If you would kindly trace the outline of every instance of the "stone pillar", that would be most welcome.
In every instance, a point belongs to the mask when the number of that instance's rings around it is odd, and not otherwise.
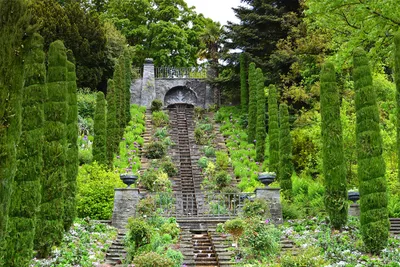
[[[115,188],[114,203],[112,222],[112,226],[113,226],[119,229],[124,229],[127,224],[129,217],[135,217],[136,207],[140,199],[139,194],[139,190],[135,188]]]
[[[274,224],[282,224],[283,222],[282,207],[280,201],[280,188],[271,188],[267,187],[265,188],[256,188],[255,193],[257,198],[265,199],[270,205],[270,207],[271,219]]]
[[[153,59],[147,59],[145,61],[143,69],[142,87],[141,92],[141,105],[143,106],[150,107],[152,101],[156,99],[155,77],[155,73]]]
[[[348,213],[349,216],[353,216],[358,217],[360,216],[360,205],[356,203],[352,203],[349,208]]]

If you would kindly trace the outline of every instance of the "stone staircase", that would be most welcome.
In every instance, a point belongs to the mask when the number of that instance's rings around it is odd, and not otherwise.
[[[400,235],[400,218],[390,218],[390,233],[394,235]]]
[[[122,230],[119,230],[118,233],[116,240],[114,240],[110,248],[107,250],[106,255],[106,259],[105,263],[106,265],[115,266],[121,264],[122,264],[122,262],[125,258],[127,253],[124,247],[124,238],[126,234],[126,232]]]

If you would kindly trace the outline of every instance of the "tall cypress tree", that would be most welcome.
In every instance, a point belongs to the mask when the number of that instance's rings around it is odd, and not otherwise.
[[[67,61],[67,68],[68,72],[67,77],[67,87],[68,93],[67,97],[68,109],[67,126],[66,130],[68,146],[66,152],[66,180],[64,193],[64,229],[67,231],[71,226],[76,215],[76,206],[75,197],[77,188],[76,181],[78,173],[78,167],[79,163],[78,158],[78,148],[77,144],[78,128],[78,119],[77,96],[77,82],[75,65],[71,62]]]
[[[388,209],[387,211],[388,200],[387,183],[385,175],[385,163],[382,154],[382,138],[380,133],[379,118],[379,114],[369,63],[365,51],[359,48],[354,51],[354,66],[353,75],[356,94],[355,98],[356,114],[356,138],[357,146],[358,176],[360,196],[360,215],[361,231],[364,243],[370,252],[377,253],[387,244],[389,230]]]
[[[119,136],[119,127],[117,119],[117,111],[116,107],[117,103],[117,97],[114,85],[114,81],[110,79],[107,86],[107,124],[106,122],[107,128],[107,158],[108,166],[112,168],[114,154],[118,151]]]
[[[333,228],[339,229],[347,223],[347,200],[346,177],[346,167],[344,159],[342,131],[342,127],[340,117],[340,105],[339,92],[336,83],[336,79],[334,65],[328,61],[323,67],[320,74],[321,90],[321,118],[322,120],[321,127],[323,162],[323,168],[325,188],[325,206],[330,218]]]
[[[103,92],[97,92],[96,106],[94,120],[94,130],[93,153],[93,160],[98,162],[100,164],[107,165],[107,143],[106,112],[106,103]]]
[[[265,118],[266,104],[266,100],[264,88],[264,76],[261,69],[257,68],[256,72],[257,78],[257,117],[256,140],[256,161],[260,162],[264,162],[265,151],[266,131]]]
[[[66,126],[68,110],[67,99],[67,61],[66,50],[63,42],[59,40],[51,43],[48,54],[48,70],[47,81],[48,97],[44,107],[45,120],[44,125],[44,138],[43,159],[44,163],[42,185],[42,195],[35,240],[35,246],[40,256],[44,257],[48,256],[53,245],[60,243],[64,231],[63,216],[63,195],[66,179],[66,149],[67,145]]]
[[[395,62],[395,73],[396,92],[397,116],[397,144],[398,166],[398,180],[400,183],[400,33],[397,33],[394,38],[395,48],[394,54],[395,56],[394,60]]]
[[[250,63],[249,68],[249,101],[248,122],[248,142],[250,143],[254,143],[256,136],[257,111],[257,77],[255,63]]]
[[[248,78],[247,62],[246,57],[244,53],[241,53],[240,56],[240,72],[241,92],[241,106],[243,114],[248,112],[248,106],[249,96],[248,87],[247,76]]]
[[[291,178],[293,170],[292,155],[292,141],[290,131],[289,117],[288,106],[285,104],[280,104],[280,122],[279,145],[279,172],[278,170],[280,185],[281,189],[285,197],[290,199],[292,194],[291,195],[292,187],[292,182]]]
[[[122,138],[125,127],[126,120],[125,117],[125,102],[126,104],[125,95],[125,88],[126,82],[124,78],[124,61],[123,56],[120,56],[115,66],[113,78],[116,100],[116,116],[118,124],[119,130],[119,139],[121,139]]]
[[[126,81],[125,88],[125,115],[126,121],[125,126],[128,125],[128,124],[131,119],[130,106],[131,100],[131,96],[130,89],[132,78],[132,66],[131,68],[132,62],[131,57],[128,49],[125,49],[124,52],[125,75],[125,83]]]
[[[33,254],[33,244],[36,226],[36,216],[39,209],[41,194],[41,182],[43,161],[42,158],[44,113],[43,108],[44,100],[47,94],[45,84],[46,71],[45,62],[45,54],[43,51],[43,38],[38,34],[34,34],[25,41],[24,50],[24,68],[25,72],[24,77],[25,83],[22,94],[22,130],[20,143],[17,152],[18,164],[13,186],[13,194],[10,207],[7,246],[6,266],[13,266],[17,267],[29,265]]]
[[[6,238],[9,210],[13,181],[15,176],[17,163],[16,158],[16,148],[19,141],[21,130],[21,96],[23,85],[23,61],[21,47],[22,49],[23,39],[29,20],[27,13],[27,8],[25,0],[0,0],[0,102],[0,265],[3,264],[6,248]]]
[[[269,137],[269,171],[273,172],[278,173],[279,165],[279,129],[278,112],[277,95],[276,86],[271,84],[269,87],[268,104],[268,109],[269,121],[268,119],[269,127],[268,126],[269,131],[268,135]]]

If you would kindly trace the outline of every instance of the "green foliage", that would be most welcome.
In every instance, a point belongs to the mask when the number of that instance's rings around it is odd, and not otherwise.
[[[172,161],[170,157],[165,157],[162,161],[160,167],[164,172],[168,174],[168,177],[173,177],[177,175],[178,174],[178,170],[174,163]]]
[[[248,121],[248,142],[250,143],[254,143],[256,139],[256,134],[257,112],[257,78],[256,67],[254,63],[252,62],[249,66],[248,78],[249,88],[249,100]]]
[[[124,72],[125,84],[124,88],[125,94],[125,119],[126,117],[125,126],[126,124],[127,126],[131,119],[130,106],[131,108],[131,94],[130,90],[132,79],[132,62],[131,55],[128,48],[127,47],[124,51],[123,58],[124,62]]]
[[[246,226],[246,222],[242,219],[241,218],[238,218],[234,219],[228,220],[224,223],[223,228],[229,233],[237,240],[238,240],[245,230]]]
[[[264,77],[261,69],[257,68],[256,72],[257,78],[257,113],[256,136],[256,161],[260,162],[264,162],[265,147],[266,131],[265,119],[266,105],[266,100],[264,86]]]
[[[23,0],[17,0],[15,1],[0,1],[0,59],[0,108],[0,265],[3,264],[4,254],[6,250],[5,243],[7,228],[9,206],[11,198],[12,188],[17,165],[16,156],[16,149],[21,131],[21,98],[23,86],[23,59],[22,55],[23,41],[24,36],[29,35],[28,29],[29,19],[27,12],[27,2]]]
[[[354,69],[353,74],[356,94],[355,99],[357,120],[356,129],[359,189],[360,193],[360,206],[361,212],[360,217],[362,238],[368,250],[374,253],[379,253],[382,248],[387,244],[389,226],[387,204],[388,206],[387,185],[385,174],[385,163],[382,154],[382,138],[380,134],[379,117],[379,113],[376,101],[376,96],[372,84],[372,78],[366,53],[361,49],[354,50]]]
[[[208,142],[208,138],[205,132],[202,128],[198,127],[196,127],[194,133],[195,140],[196,144],[201,145],[206,145]]]
[[[194,110],[195,117],[199,120],[201,120],[204,116],[206,112],[206,109],[199,107],[195,107]]]
[[[294,255],[291,253],[286,253],[282,256],[281,261],[281,266],[284,267],[314,267],[325,266],[327,263],[320,254],[320,252],[318,248],[313,246],[309,246],[304,249],[300,250],[302,251],[296,255]]]
[[[142,267],[175,267],[174,262],[170,259],[159,254],[154,252],[147,252],[149,253],[144,253],[135,258],[133,262],[134,262],[135,266]]]
[[[83,118],[94,118],[95,113],[96,99],[96,94],[90,92],[88,88],[84,89],[79,89],[78,91],[77,98],[78,114]]]
[[[340,118],[340,105],[339,92],[336,83],[336,77],[333,63],[327,62],[323,67],[320,75],[321,85],[321,118],[322,120],[321,127],[323,159],[323,168],[325,187],[325,205],[331,221],[333,228],[338,229],[342,228],[347,223],[347,207],[346,168],[344,160],[343,146],[342,129]]]
[[[141,216],[144,217],[150,216],[148,217],[154,216],[156,209],[156,203],[154,197],[148,195],[146,198],[141,199],[138,204],[136,208],[136,212]]]
[[[45,121],[44,126],[44,136],[43,159],[44,165],[43,169],[42,190],[42,196],[35,241],[35,246],[40,256],[45,257],[50,253],[52,245],[61,243],[62,235],[64,230],[63,217],[64,212],[63,208],[64,200],[63,190],[66,185],[66,153],[67,141],[66,128],[68,106],[67,102],[68,98],[67,77],[67,59],[65,45],[60,41],[55,41],[50,46],[48,56],[48,69],[47,78],[48,98],[44,106]]]
[[[279,170],[278,172],[279,176],[280,186],[285,197],[291,198],[292,192],[292,184],[291,177],[293,172],[292,153],[292,141],[290,132],[289,115],[288,108],[286,104],[280,104],[280,122],[279,145]]]
[[[107,170],[104,165],[99,165],[96,161],[90,165],[87,164],[82,166],[79,170],[77,181],[77,194],[76,198],[77,204],[77,213],[78,217],[83,218],[88,217],[92,219],[103,220],[111,219],[113,210],[114,188],[120,188],[125,187],[118,174]]]
[[[108,166],[112,166],[114,155],[117,151],[120,138],[119,137],[119,128],[117,120],[117,99],[118,95],[117,95],[113,80],[109,80],[107,87],[107,117],[106,115],[107,121],[106,123],[107,127],[107,154]]]
[[[220,171],[216,173],[215,178],[215,182],[218,189],[220,190],[228,186],[232,179],[230,175],[225,171]]]
[[[216,164],[218,169],[223,170],[227,170],[229,166],[229,155],[225,152],[217,151],[216,154]]]
[[[24,58],[24,76],[25,84],[22,93],[22,129],[20,143],[18,147],[17,154],[18,164],[13,186],[13,196],[10,202],[9,219],[7,243],[7,253],[5,266],[27,266],[33,254],[33,244],[35,232],[36,219],[36,215],[39,209],[41,194],[41,181],[43,162],[42,156],[43,142],[43,130],[44,118],[43,105],[46,94],[45,79],[46,75],[45,62],[45,55],[43,51],[43,39],[39,34],[34,34],[25,41]]]
[[[153,124],[157,127],[168,126],[169,122],[169,115],[162,111],[154,111],[156,112],[152,112],[152,120]]]
[[[248,78],[247,62],[245,53],[241,53],[240,56],[240,72],[241,92],[241,106],[243,114],[248,112],[248,97],[249,99],[248,87],[247,76]]]
[[[205,156],[209,158],[213,158],[217,156],[216,155],[215,148],[211,146],[205,146],[204,149]]]
[[[207,157],[201,157],[198,161],[198,165],[203,169],[205,169],[207,166],[209,161]]]
[[[156,99],[152,101],[151,106],[150,108],[152,112],[157,112],[161,111],[161,109],[163,105],[162,101],[158,99]]]
[[[76,187],[76,179],[78,174],[79,156],[77,143],[78,135],[78,119],[77,94],[76,73],[74,64],[68,61],[67,64],[67,85],[68,93],[67,97],[68,107],[68,115],[66,123],[67,124],[66,133],[67,138],[66,163],[66,183],[63,194],[64,202],[64,226],[65,230],[68,230],[72,224],[76,216],[76,206],[75,197],[77,188]]]
[[[152,192],[167,192],[171,191],[172,186],[171,182],[168,177],[168,174],[160,170],[157,171],[152,168],[150,168],[145,171],[141,176],[139,180],[140,183],[148,190]]]
[[[396,33],[394,40],[395,46],[394,56],[395,70],[394,74],[395,78],[396,90],[396,104],[397,110],[396,114],[397,128],[397,140],[396,138],[397,146],[397,155],[400,155],[400,33]],[[400,156],[398,156],[397,169],[400,170]],[[398,171],[398,180],[400,183],[400,171]]]
[[[258,198],[253,201],[246,200],[243,207],[242,212],[243,212],[243,216],[247,218],[256,217],[260,217],[264,218],[269,216],[270,214],[269,207],[269,203],[264,199],[263,199]]]
[[[116,65],[115,64],[113,79],[114,83],[114,87],[116,99],[116,117],[118,128],[118,133],[119,139],[122,138],[126,124],[126,119],[125,108],[126,104],[125,95],[125,86],[126,82],[124,78],[125,65],[123,61],[123,56],[120,56]]]
[[[94,120],[94,132],[93,153],[93,160],[99,162],[97,163],[107,165],[107,140],[106,131],[107,133],[106,124],[106,103],[103,92],[97,92],[96,108]]]
[[[269,171],[273,172],[278,173],[279,165],[279,129],[278,114],[277,93],[276,86],[271,84],[269,87],[268,102],[268,120],[269,126],[268,124],[269,133],[268,131],[269,141]]]
[[[136,248],[140,248],[139,247],[150,243],[151,234],[152,230],[150,225],[144,220],[140,218],[129,218],[127,227],[128,231],[127,241],[130,242],[134,242]]]
[[[90,149],[80,149],[78,152],[78,159],[79,165],[89,164],[92,163],[93,159],[92,150]]]
[[[162,142],[157,141],[153,141],[151,142],[145,146],[144,150],[144,154],[146,158],[151,159],[159,159],[165,156],[166,152],[166,149]]]

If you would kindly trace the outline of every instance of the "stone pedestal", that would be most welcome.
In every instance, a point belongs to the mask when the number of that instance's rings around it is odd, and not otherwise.
[[[270,205],[270,207],[271,219],[274,224],[282,224],[283,222],[282,207],[280,201],[280,188],[271,188],[267,187],[269,188],[256,188],[255,193],[257,198],[265,199]]]
[[[119,229],[124,229],[127,224],[129,217],[135,217],[136,207],[140,199],[139,194],[139,190],[135,188],[115,188],[114,203],[112,222],[112,226],[113,226]]]
[[[359,204],[355,203],[352,203],[349,208],[348,211],[348,215],[350,216],[354,216],[359,217],[360,215],[360,208]]]

